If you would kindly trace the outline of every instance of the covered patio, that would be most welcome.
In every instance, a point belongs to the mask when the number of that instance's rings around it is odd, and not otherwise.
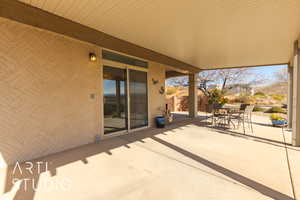
[[[299,152],[300,140],[300,1],[291,0],[245,1],[198,0],[178,1],[171,0],[141,1],[101,0],[34,0],[0,0],[0,194],[0,198],[20,200],[75,199],[200,199],[271,199],[290,200],[299,198],[300,156]],[[198,112],[197,94],[198,86],[197,76],[199,71],[242,67],[282,65],[289,65],[288,129],[276,129],[261,124],[262,119],[255,119],[254,134],[243,134],[238,131],[212,128]],[[165,79],[180,75],[188,75],[189,105],[187,115],[163,129],[155,129],[155,118],[165,112]]]
[[[98,144],[91,144],[53,155],[34,160],[32,162],[50,162],[48,170],[42,168],[42,173],[38,173],[36,168],[33,173],[26,172],[14,177],[20,180],[14,185],[10,184],[12,177],[8,176],[6,184],[6,192],[5,197],[16,200],[53,199],[59,197],[63,199],[126,199],[197,199],[201,198],[206,199],[267,199],[290,200],[299,198],[299,191],[300,183],[298,178],[300,174],[300,153],[299,149],[284,143],[284,137],[289,137],[289,133],[285,132],[267,133],[271,134],[278,134],[277,139],[269,140],[254,136],[215,130],[207,127],[207,123],[196,119],[171,125],[164,129],[151,129],[103,141]],[[59,183],[59,187],[43,187],[48,182]],[[32,190],[31,183],[40,185],[36,190]],[[27,183],[27,191],[23,190]]]

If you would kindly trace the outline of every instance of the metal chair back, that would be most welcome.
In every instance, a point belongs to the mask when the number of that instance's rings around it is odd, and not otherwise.
[[[222,105],[217,103],[214,103],[213,105],[213,109],[218,109],[222,108]]]
[[[240,107],[240,111],[245,111],[245,110],[247,106],[250,106],[250,104],[241,104]]]
[[[254,109],[254,105],[248,105],[247,107],[246,105],[245,112],[245,113],[250,114]]]

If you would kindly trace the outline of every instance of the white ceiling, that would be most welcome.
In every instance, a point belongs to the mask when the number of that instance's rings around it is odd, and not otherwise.
[[[285,63],[289,62],[292,55],[294,40],[300,36],[300,0],[20,0],[23,2],[98,30],[180,60],[201,68],[213,68],[260,65]]]

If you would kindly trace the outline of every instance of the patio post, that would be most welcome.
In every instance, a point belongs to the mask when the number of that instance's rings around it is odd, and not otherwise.
[[[288,106],[287,104],[288,112],[288,128],[292,129],[293,113],[293,108],[292,110],[293,106],[293,70],[294,70],[292,65],[291,62],[288,66]]]
[[[188,101],[189,117],[193,118],[197,117],[198,107],[198,102],[197,89],[198,91],[197,84],[197,74],[195,73],[191,73],[193,74],[189,74],[189,96]]]
[[[293,71],[293,114],[292,131],[293,133],[292,138],[292,142],[293,146],[300,146],[300,86],[300,60],[299,50],[298,41],[296,41],[294,45],[294,50]]]

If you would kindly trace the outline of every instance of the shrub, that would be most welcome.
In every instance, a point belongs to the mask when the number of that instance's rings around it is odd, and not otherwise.
[[[282,108],[278,107],[273,107],[267,111],[270,113],[284,113],[285,112]]]
[[[234,101],[237,103],[248,104],[254,103],[253,102],[253,98],[251,96],[247,95],[241,95],[238,97],[236,97]]]
[[[277,114],[272,114],[271,116],[270,114],[270,119],[273,120],[284,120],[284,118]]]
[[[253,110],[255,112],[264,112],[266,110],[263,108],[255,106]]]
[[[225,98],[224,96],[224,92],[218,89],[215,89],[211,90],[209,94],[208,99],[209,104],[215,104],[215,103],[223,105],[229,102],[228,98]]]
[[[262,92],[257,92],[253,95],[256,97],[265,97],[266,95]]]
[[[167,89],[166,93],[167,95],[171,95],[175,93],[176,93],[177,89],[174,87],[170,87],[168,88]]]
[[[227,103],[229,103],[229,99],[225,97],[221,97],[221,98],[219,102],[219,103],[223,105]]]
[[[217,89],[214,89],[210,91],[209,96],[209,100],[208,98],[209,104],[218,103],[221,97],[225,96],[224,95],[222,91]]]
[[[276,94],[272,94],[271,96],[274,100],[281,101],[283,100],[285,96],[283,95]]]

